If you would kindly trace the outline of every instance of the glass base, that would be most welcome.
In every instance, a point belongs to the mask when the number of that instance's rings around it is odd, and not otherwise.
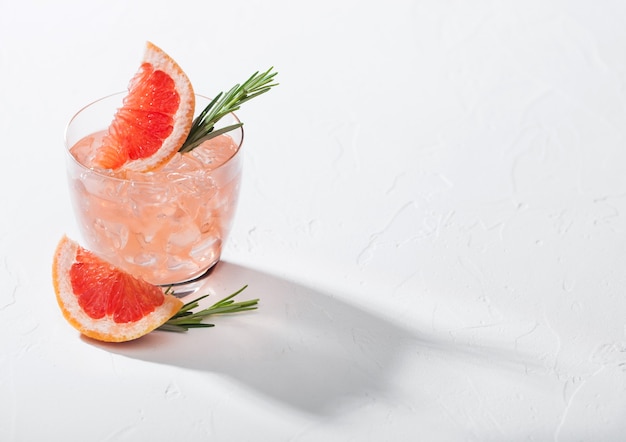
[[[182,298],[195,293],[199,291],[206,283],[207,279],[219,263],[219,260],[209,268],[203,273],[199,276],[189,280],[181,282],[170,284],[165,284],[159,285],[163,288],[169,288],[177,298]]]

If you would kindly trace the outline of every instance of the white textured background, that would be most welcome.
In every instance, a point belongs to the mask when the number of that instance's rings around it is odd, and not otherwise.
[[[67,441],[208,440],[231,441],[415,441],[620,441],[626,433],[626,139],[626,2],[604,0],[456,1],[318,1],[304,4],[284,1],[0,1],[0,401],[0,441],[62,440]],[[62,318],[55,302],[49,273],[53,250],[63,232],[78,238],[65,185],[62,136],[66,121],[85,103],[124,88],[137,67],[146,39],[164,48],[185,68],[198,93],[213,94],[273,64],[282,85],[240,111],[247,132],[244,188],[234,232],[211,286],[219,296],[248,282],[248,296],[261,296],[261,308],[253,314],[217,319],[217,327],[182,336],[156,333],[126,345],[102,345],[80,338]]]

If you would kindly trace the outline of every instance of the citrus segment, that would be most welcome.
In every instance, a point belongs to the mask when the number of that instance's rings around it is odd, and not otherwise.
[[[141,171],[151,170],[163,164],[175,154],[185,141],[192,125],[195,105],[195,95],[190,81],[178,64],[169,55],[153,44],[148,42],[140,68],[128,85],[128,93],[124,99],[122,107],[118,109],[96,156],[95,163],[98,167],[109,169],[123,169]]]
[[[53,282],[58,303],[67,321],[84,335],[98,340],[110,342],[120,342],[139,338],[162,325],[181,309],[183,304],[181,300],[169,294],[165,294],[161,288],[137,278],[108,263],[68,238],[64,236],[58,244],[53,260]]]

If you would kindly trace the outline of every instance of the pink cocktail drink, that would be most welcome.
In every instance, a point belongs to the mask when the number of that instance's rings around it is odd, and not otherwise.
[[[183,283],[201,277],[218,262],[234,218],[241,180],[243,132],[240,128],[206,141],[200,146],[184,154],[178,153],[165,165],[151,172],[114,172],[91,167],[95,151],[104,133],[103,126],[108,122],[107,118],[99,119],[99,115],[111,114],[120,97],[112,96],[88,106],[76,115],[68,127],[66,142],[69,152],[67,169],[72,201],[81,233],[87,247],[115,265],[154,284],[166,285]],[[238,121],[232,113],[222,122],[225,126]]]

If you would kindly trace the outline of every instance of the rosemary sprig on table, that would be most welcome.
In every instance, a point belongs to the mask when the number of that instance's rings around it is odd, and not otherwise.
[[[241,122],[215,130],[214,129],[215,124],[224,116],[239,109],[243,103],[268,91],[279,83],[274,83],[274,78],[278,72],[272,72],[272,67],[262,73],[257,72],[242,84],[238,84],[233,87],[226,93],[220,92],[194,120],[189,134],[186,140],[179,150],[180,153],[188,152],[192,150],[203,142],[209,139],[237,128],[243,125]]]
[[[199,301],[209,296],[208,294],[195,299],[183,305],[179,311],[157,330],[177,332],[185,332],[192,328],[198,328],[213,327],[214,324],[201,322],[207,317],[211,315],[236,313],[246,311],[257,309],[258,299],[249,300],[240,302],[236,302],[232,299],[245,290],[248,286],[246,285],[240,289],[209,307],[195,313],[190,310],[199,307]],[[173,294],[169,287],[165,293]]]

